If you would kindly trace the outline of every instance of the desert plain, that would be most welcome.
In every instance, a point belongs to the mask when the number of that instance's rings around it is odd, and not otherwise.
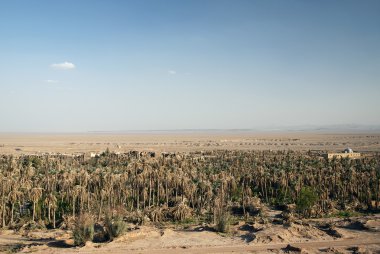
[[[168,131],[164,132],[141,132],[119,133],[110,133],[42,134],[21,134],[6,133],[0,134],[0,154],[26,154],[57,153],[76,154],[92,152],[102,152],[108,148],[112,151],[121,153],[133,150],[144,151],[169,152],[181,152],[215,150],[289,150],[306,151],[310,150],[331,151],[341,151],[348,147],[360,152],[376,152],[380,151],[380,133],[374,132],[343,133],[307,132],[261,132],[239,131],[210,131],[206,132],[198,131],[173,132]]]

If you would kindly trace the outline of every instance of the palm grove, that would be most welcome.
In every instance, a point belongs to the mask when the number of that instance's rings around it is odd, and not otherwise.
[[[326,160],[308,153],[289,151],[212,151],[204,153],[182,153],[151,156],[131,152],[119,155],[107,151],[97,157],[85,159],[85,156],[29,156],[25,155],[17,157],[4,155],[0,157],[0,211],[2,228],[10,228],[30,222],[41,223],[48,227],[55,228],[83,215],[91,216],[99,223],[110,216],[118,216],[125,219],[131,218],[140,223],[146,218],[154,222],[175,222],[194,220],[215,223],[228,216],[238,216],[248,218],[260,212],[261,203],[282,208],[295,204],[295,216],[316,217],[333,213],[339,210],[358,210],[365,212],[379,208],[380,172],[379,156],[352,160],[348,159],[340,159]]]

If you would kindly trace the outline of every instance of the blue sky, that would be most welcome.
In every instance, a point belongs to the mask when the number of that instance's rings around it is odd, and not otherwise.
[[[329,1],[277,1],[237,1],[200,1],[85,1],[39,1],[3,0],[0,4],[0,131],[75,132],[100,130],[107,131],[127,130],[256,128],[268,126],[323,125],[340,124],[380,124],[380,1]]]

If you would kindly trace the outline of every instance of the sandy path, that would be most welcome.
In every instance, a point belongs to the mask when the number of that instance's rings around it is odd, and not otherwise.
[[[113,254],[126,253],[145,253],[168,254],[181,252],[182,253],[239,253],[256,251],[275,250],[279,250],[286,247],[288,243],[282,243],[280,244],[262,244],[248,245],[226,246],[218,246],[193,248],[181,249],[178,248],[174,249],[154,249],[138,250],[134,250],[119,248],[115,250],[98,249],[89,251],[81,251],[78,253],[104,253],[105,251],[109,252]],[[378,239],[348,239],[332,241],[311,242],[303,243],[290,243],[293,246],[305,249],[318,249],[332,247],[341,247],[360,246],[364,246],[372,244],[380,244],[380,235]]]
[[[293,243],[261,244],[253,244],[226,246],[203,246],[187,248],[171,248],[149,249],[132,249],[124,247],[120,244],[119,246],[113,246],[113,248],[106,247],[97,249],[93,248],[90,249],[86,247],[72,253],[110,253],[114,254],[129,253],[154,253],[159,254],[184,253],[237,253],[258,252],[272,250],[279,250],[284,248],[289,244],[295,247],[310,250],[317,250],[332,247],[337,248],[357,246],[380,245],[380,234],[375,234],[373,235],[367,235],[357,238],[349,238],[330,241],[315,241],[300,243]],[[69,253],[66,249],[65,253]]]

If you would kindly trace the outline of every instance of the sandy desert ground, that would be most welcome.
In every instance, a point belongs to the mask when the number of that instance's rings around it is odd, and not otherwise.
[[[176,228],[172,226],[166,226],[156,227],[151,225],[137,226],[131,224],[130,231],[125,235],[109,243],[88,243],[82,248],[72,246],[72,240],[70,236],[70,232],[57,229],[45,231],[22,230],[16,233],[12,231],[3,231],[0,236],[0,251],[7,252],[60,254],[61,253],[158,253],[166,254],[175,253],[380,253],[380,215],[375,215],[345,219],[317,219],[305,221],[297,221],[286,226],[272,223],[279,211],[270,210],[267,222],[259,221],[250,223],[238,222],[233,226],[230,234],[218,234],[206,226],[195,226]]]
[[[187,132],[181,133],[170,132],[152,133],[108,134],[95,133],[79,134],[0,134],[0,154],[29,154],[50,152],[57,153],[66,153],[71,154],[75,153],[96,152],[101,152],[108,148],[112,151],[119,152],[124,152],[132,150],[179,152],[222,149],[235,150],[237,149],[242,150],[252,149],[257,150],[285,150],[289,149],[305,151],[310,150],[340,151],[348,147],[360,152],[372,151],[380,151],[380,133],[315,133],[297,132],[279,133],[271,132],[265,133],[243,132]]]

